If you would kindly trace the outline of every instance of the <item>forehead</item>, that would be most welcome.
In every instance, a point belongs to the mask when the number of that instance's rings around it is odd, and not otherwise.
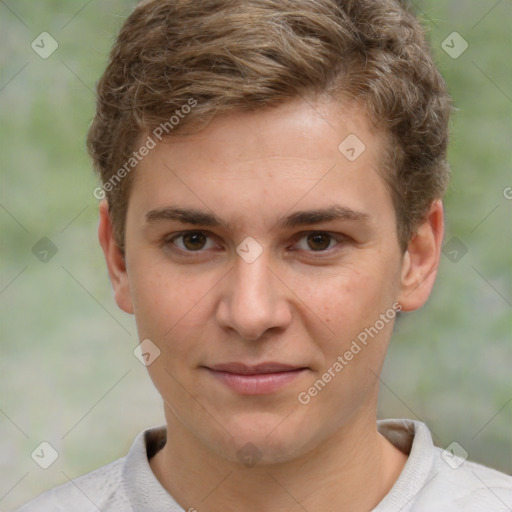
[[[251,111],[234,111],[217,117],[204,129],[184,135],[178,134],[167,138],[159,145],[161,151],[171,147],[175,154],[180,154],[180,163],[204,161],[212,164],[212,160],[228,169],[234,164],[239,168],[240,164],[261,158],[297,158],[315,160],[332,156],[338,157],[342,149],[351,149],[338,147],[351,134],[350,140],[356,144],[357,154],[364,148],[370,155],[380,148],[382,135],[375,131],[364,112],[363,107],[354,103],[349,105],[324,98],[315,101],[301,100],[290,101],[277,107],[268,107]],[[203,150],[196,152],[188,151],[193,146]],[[349,153],[345,154],[349,157],[354,157]]]
[[[359,210],[370,207],[372,202],[384,202],[389,207],[391,200],[387,187],[380,175],[379,165],[385,142],[383,135],[375,131],[361,108],[355,105],[347,106],[325,100],[313,103],[303,100],[250,112],[233,112],[214,119],[206,128],[191,134],[171,136],[160,143],[139,163],[135,173],[131,200],[140,211],[166,207],[170,203],[212,209],[217,215],[246,210],[248,217],[257,211],[262,217],[269,206],[273,211],[290,209],[294,203],[303,207],[313,207],[322,202],[332,204],[341,201],[343,207]]]

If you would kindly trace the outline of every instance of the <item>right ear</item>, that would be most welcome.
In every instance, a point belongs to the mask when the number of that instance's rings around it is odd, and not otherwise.
[[[108,201],[102,200],[99,205],[99,213],[100,217],[98,229],[98,235],[99,241],[104,253],[110,279],[114,292],[114,296],[117,304],[125,313],[133,314],[133,307],[131,298],[129,278],[127,273],[124,255],[118,245],[114,238],[112,224],[108,209]]]

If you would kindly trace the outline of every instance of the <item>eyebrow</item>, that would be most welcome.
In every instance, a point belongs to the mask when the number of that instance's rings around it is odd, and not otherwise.
[[[146,213],[146,221],[151,224],[169,221],[178,221],[182,223],[196,225],[201,225],[211,227],[219,226],[230,227],[222,219],[212,212],[207,212],[189,208],[171,207],[166,207],[152,210]]]
[[[369,215],[363,212],[353,210],[344,206],[334,205],[326,208],[300,211],[295,212],[278,219],[274,226],[282,228],[291,228],[308,225],[313,225],[333,221],[356,221],[360,222],[368,220]],[[174,207],[165,207],[149,211],[146,215],[146,223],[153,224],[169,221],[176,221],[186,224],[209,227],[215,227],[222,226],[232,230],[232,226],[212,212],[203,211],[190,208]]]
[[[327,208],[304,211],[298,211],[278,220],[278,226],[286,228],[297,227],[305,225],[313,225],[336,220],[341,221],[363,221],[368,220],[369,216],[368,214],[350,209],[346,207],[338,205],[334,205]]]

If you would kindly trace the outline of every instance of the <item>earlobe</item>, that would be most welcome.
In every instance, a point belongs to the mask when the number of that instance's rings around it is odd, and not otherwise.
[[[426,303],[434,284],[439,264],[444,230],[443,207],[441,200],[436,200],[432,204],[428,213],[423,222],[418,228],[410,241],[402,261],[401,288],[399,301],[402,305],[403,311],[412,311],[418,309]]]
[[[109,275],[112,285],[116,302],[119,307],[124,311],[131,314],[133,313],[133,308],[131,299],[130,286],[126,266],[125,258],[114,238],[112,224],[108,209],[108,204],[106,200],[102,200],[99,205],[99,213],[100,217],[98,229],[98,236],[100,244],[103,250]]]

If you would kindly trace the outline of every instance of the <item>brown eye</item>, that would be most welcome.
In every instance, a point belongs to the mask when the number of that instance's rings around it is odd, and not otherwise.
[[[207,240],[207,236],[203,233],[199,232],[189,232],[181,236],[183,245],[186,249],[191,251],[195,251],[203,249],[206,244]]]
[[[308,246],[311,250],[316,251],[322,251],[328,249],[332,240],[331,234],[323,233],[315,233],[308,235],[307,240]]]
[[[208,236],[204,233],[200,231],[189,231],[173,238],[171,242],[182,250],[185,251],[199,251],[205,248],[208,243]]]
[[[222,250],[222,247],[216,242],[214,238],[209,232],[199,231],[185,231],[168,238],[164,242],[165,247],[172,251],[172,254],[182,257],[203,257],[208,255],[211,256],[213,252],[217,252]]]

